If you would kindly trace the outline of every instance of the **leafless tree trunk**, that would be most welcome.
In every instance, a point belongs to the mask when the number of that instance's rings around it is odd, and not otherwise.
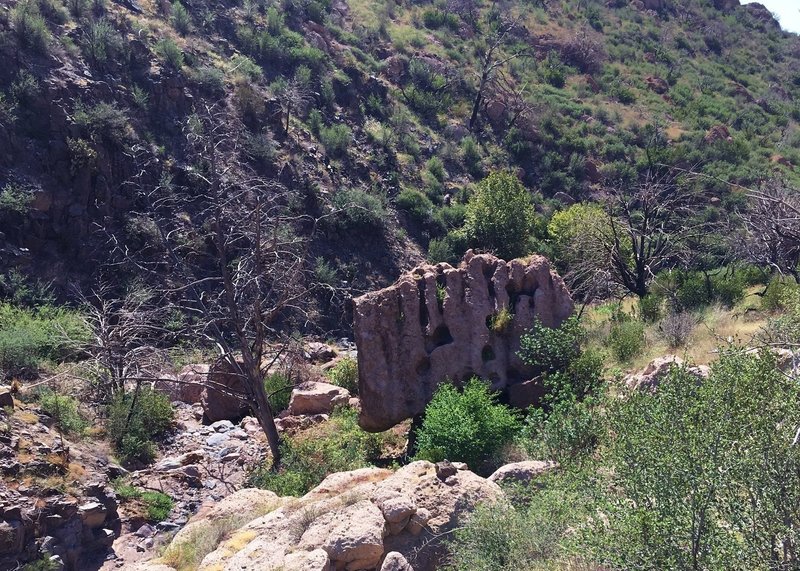
[[[800,271],[797,266],[800,262],[800,195],[797,191],[784,188],[777,184],[773,183],[760,190],[751,190],[747,192],[749,200],[746,208],[738,213],[744,225],[744,238],[738,242],[744,257],[754,263],[768,266],[781,273],[790,275],[800,284]]]
[[[483,53],[480,58],[480,70],[477,74],[477,87],[468,127],[470,131],[475,127],[484,98],[485,91],[495,76],[497,71],[511,61],[527,53],[527,49],[513,51],[509,54],[501,53],[501,49],[508,37],[520,24],[520,18],[518,17],[501,23],[487,40],[487,44]]]

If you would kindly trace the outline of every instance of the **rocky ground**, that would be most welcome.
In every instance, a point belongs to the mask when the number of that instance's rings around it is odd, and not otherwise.
[[[49,553],[54,562],[69,569],[127,569],[137,561],[151,559],[194,514],[205,511],[245,485],[248,473],[269,454],[265,436],[254,418],[247,416],[234,422],[226,419],[210,422],[199,391],[183,391],[182,396],[197,402],[174,401],[175,419],[173,430],[158,443],[160,453],[154,465],[130,472],[117,464],[101,431],[90,429],[83,438],[71,439],[58,434],[53,421],[38,405],[7,389],[0,389],[0,514],[0,569],[14,569],[22,562],[38,559],[39,553]],[[334,406],[341,404],[358,405],[346,390],[323,382],[308,381],[294,389],[290,407],[275,422],[281,432],[292,433],[325,421]],[[147,523],[140,501],[122,499],[111,484],[118,478],[140,490],[162,492],[174,500],[174,506],[165,521]],[[320,379],[321,371],[354,351],[345,343],[336,348],[313,343],[306,355],[314,378]]]

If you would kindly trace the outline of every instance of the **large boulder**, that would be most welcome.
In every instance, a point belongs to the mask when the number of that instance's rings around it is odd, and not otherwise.
[[[215,422],[221,420],[237,420],[245,415],[249,408],[246,402],[233,395],[243,392],[244,385],[240,375],[232,364],[227,361],[220,361],[210,368],[208,375],[208,384],[202,389],[201,400],[205,418],[210,422]]]
[[[311,415],[331,413],[336,406],[348,405],[351,394],[345,389],[328,383],[308,381],[302,384],[292,390],[288,411],[289,415]]]
[[[466,470],[455,469],[444,479],[438,476],[435,464],[418,460],[394,472],[385,469],[369,468],[331,475],[302,498],[247,497],[262,491],[244,490],[224,499],[225,509],[218,507],[197,516],[176,537],[166,551],[167,557],[197,547],[200,541],[213,536],[219,544],[196,565],[200,571],[260,571],[264,569],[279,569],[311,571],[372,571],[378,569],[389,571],[413,571],[408,561],[413,561],[415,571],[434,571],[442,566],[446,553],[441,541],[431,541],[453,530],[464,513],[473,510],[479,502],[499,500],[503,492],[497,485]],[[249,511],[247,505],[252,501],[264,501],[275,510]]]
[[[655,392],[663,381],[674,367],[680,368],[685,367],[684,362],[680,357],[673,355],[667,355],[655,359],[648,364],[643,370],[638,373],[630,375],[625,379],[625,383],[628,388],[632,390]],[[686,370],[700,381],[708,377],[710,373],[710,368],[701,364],[700,366],[686,366]]]
[[[354,330],[359,359],[359,394],[361,401],[360,424],[365,430],[382,431],[423,412],[439,382],[449,379],[459,382],[475,375],[491,380],[493,389],[502,390],[531,378],[536,370],[524,364],[518,355],[520,335],[538,319],[551,328],[559,326],[573,312],[573,302],[562,279],[557,275],[546,258],[536,255],[508,262],[488,254],[475,254],[470,250],[457,269],[445,263],[417,267],[403,276],[392,286],[354,299]]]

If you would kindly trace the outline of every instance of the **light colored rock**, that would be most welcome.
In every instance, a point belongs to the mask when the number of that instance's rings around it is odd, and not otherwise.
[[[306,382],[293,389],[288,409],[289,415],[304,415],[327,414],[331,413],[335,407],[348,404],[351,395],[347,390],[332,384],[321,382]]]
[[[85,526],[92,529],[101,528],[106,518],[107,510],[104,505],[97,502],[89,502],[80,506],[78,509],[79,514]]]
[[[286,555],[283,566],[283,571],[333,571],[328,553],[322,549],[318,549],[308,552],[297,552]]]
[[[337,350],[333,347],[327,344],[319,342],[309,342],[306,346],[306,353],[309,360],[315,363],[323,363],[333,360],[337,355]]]
[[[626,386],[632,390],[655,392],[663,380],[669,374],[673,367],[685,367],[684,363],[682,359],[674,355],[666,355],[668,356],[659,357],[650,362],[640,373],[628,376],[625,381]],[[700,382],[709,377],[711,368],[702,364],[701,366],[686,366],[686,371],[696,377]]]
[[[447,478],[447,484],[438,478],[434,463],[420,461],[412,463],[396,471],[369,468],[331,475],[302,498],[275,498],[277,508],[259,517],[230,511],[248,500],[244,489],[220,503],[228,503],[231,497],[243,498],[221,510],[219,506],[203,511],[178,533],[170,550],[191,538],[192,533],[209,533],[211,522],[240,522],[225,530],[225,540],[200,563],[199,571],[261,571],[265,569],[300,569],[312,571],[371,571],[381,568],[385,553],[396,552],[408,561],[412,555],[416,571],[434,571],[444,564],[445,551],[441,545],[429,541],[432,534],[443,534],[453,529],[464,512],[473,510],[478,503],[502,498],[502,490],[495,484],[465,470],[457,470]],[[388,565],[404,565],[401,557],[391,556]],[[321,556],[320,549],[326,554],[328,560]],[[426,528],[430,533],[420,533]]]
[[[315,520],[303,534],[297,547],[306,549],[320,547],[327,552],[333,564],[337,569],[344,568],[348,571],[356,571],[371,570],[378,566],[384,553],[383,540],[385,533],[385,522],[380,509],[368,500],[361,500],[341,510],[326,513]]]
[[[413,567],[409,563],[403,555],[397,552],[392,552],[387,554],[379,571],[414,571]]]
[[[507,464],[497,469],[492,475],[488,477],[488,480],[497,483],[520,483],[527,484],[534,478],[550,471],[556,467],[555,462],[545,461],[523,461],[519,462]]]
[[[446,378],[461,381],[473,375],[491,379],[493,388],[501,390],[533,376],[534,370],[518,357],[520,335],[538,319],[550,327],[556,327],[573,313],[573,302],[562,279],[552,270],[549,261],[541,255],[507,262],[487,254],[475,254],[470,250],[457,269],[447,264],[423,265],[405,274],[392,286],[354,299],[354,329],[359,358],[359,396],[361,401],[360,426],[371,431],[383,431],[422,412],[432,396],[439,382]],[[502,331],[496,331],[490,325],[494,316],[504,309],[511,309],[511,321]]]

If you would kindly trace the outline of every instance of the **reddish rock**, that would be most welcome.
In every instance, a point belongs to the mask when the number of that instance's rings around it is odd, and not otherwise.
[[[645,79],[645,81],[649,88],[653,91],[658,94],[666,94],[669,90],[669,84],[664,80],[658,77],[650,76]]]
[[[733,140],[728,129],[725,125],[717,124],[719,125],[712,126],[707,132],[704,137],[704,142],[708,144],[718,141],[731,141]]]
[[[335,407],[349,404],[350,394],[347,390],[332,384],[321,382],[307,382],[293,389],[288,409],[289,415],[311,415],[331,413]]]
[[[354,329],[359,358],[359,394],[361,401],[360,425],[367,430],[382,431],[422,412],[439,383],[445,379],[461,382],[474,375],[491,380],[494,389],[500,390],[531,377],[534,371],[518,358],[520,336],[537,318],[550,327],[558,327],[573,312],[573,302],[562,279],[552,270],[548,259],[537,255],[524,259],[507,262],[488,254],[477,255],[469,251],[458,268],[443,264],[420,266],[404,275],[392,286],[354,299]],[[492,319],[502,311],[510,312],[510,321],[501,329],[492,328]]]
[[[230,393],[243,392],[242,380],[228,361],[223,361],[210,368],[208,375],[209,385],[202,389],[201,402],[206,419],[211,422],[238,419],[245,415],[249,408],[246,402]]]

